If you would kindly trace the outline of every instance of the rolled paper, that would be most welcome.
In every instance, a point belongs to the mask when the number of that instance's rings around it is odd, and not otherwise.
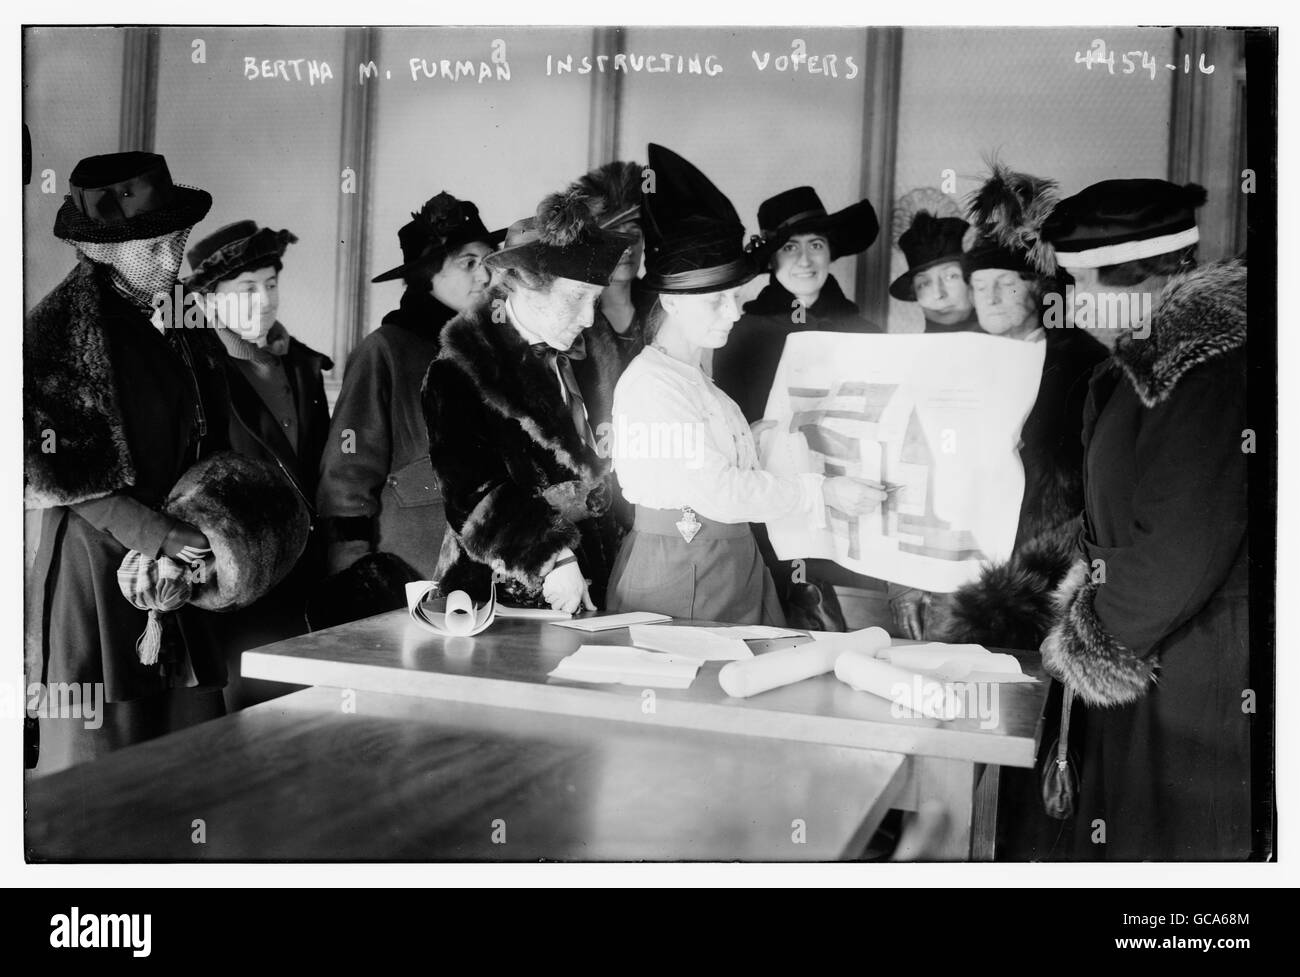
[[[913,712],[944,721],[956,718],[960,705],[958,698],[941,682],[895,666],[874,656],[857,651],[850,651],[840,656],[834,665],[836,677],[856,690],[875,694]]]
[[[891,638],[884,629],[873,627],[759,655],[747,660],[732,662],[724,666],[719,673],[719,683],[728,696],[746,698],[772,689],[789,685],[832,671],[838,658],[849,652],[860,653],[868,657],[889,646]]]
[[[446,597],[444,623],[448,633],[459,636],[468,635],[474,631],[476,624],[476,620],[474,604],[466,592],[457,590]]]

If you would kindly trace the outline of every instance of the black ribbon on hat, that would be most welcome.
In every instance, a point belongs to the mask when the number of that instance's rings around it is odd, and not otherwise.
[[[175,188],[165,162],[160,159],[158,163],[141,173],[122,181],[95,188],[70,186],[69,194],[77,210],[86,217],[104,224],[123,223],[143,213],[165,209],[171,205],[175,195]]]

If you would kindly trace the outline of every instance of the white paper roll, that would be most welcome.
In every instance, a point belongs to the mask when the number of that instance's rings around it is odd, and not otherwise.
[[[729,663],[719,672],[719,682],[724,692],[733,697],[744,698],[830,672],[834,669],[837,658],[851,651],[869,656],[890,645],[890,637],[882,628],[869,628],[859,631],[835,636],[794,647],[766,653],[748,660]]]
[[[940,682],[901,668],[862,652],[853,651],[840,656],[835,664],[835,676],[858,691],[866,691],[891,701],[911,711],[939,720],[951,720],[957,716],[959,709],[957,697]]]
[[[475,609],[472,601],[466,592],[457,590],[446,597],[444,622],[448,633],[459,636],[468,635],[473,632],[476,625]]]

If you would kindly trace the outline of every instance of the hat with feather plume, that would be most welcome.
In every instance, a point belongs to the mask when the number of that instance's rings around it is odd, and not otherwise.
[[[542,200],[534,216],[516,222],[507,229],[503,248],[485,258],[485,264],[492,269],[516,267],[535,273],[605,286],[624,253],[635,243],[633,237],[608,230],[592,213],[587,191],[575,184]]]
[[[969,272],[971,264],[980,267],[1012,267],[1043,275],[1053,275],[1059,270],[1053,246],[1043,236],[1044,225],[1059,202],[1056,181],[1014,171],[995,160],[991,160],[989,178],[971,195],[968,205],[968,217],[977,241],[963,259],[963,267]],[[1015,264],[980,263],[1012,260]]]

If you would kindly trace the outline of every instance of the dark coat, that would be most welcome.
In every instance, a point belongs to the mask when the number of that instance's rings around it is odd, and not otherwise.
[[[845,296],[833,275],[828,277],[816,303],[802,311],[804,322],[793,322],[795,297],[778,283],[774,275],[756,298],[744,305],[744,314],[734,327],[727,345],[715,351],[713,361],[713,381],[735,401],[751,424],[764,416],[768,397],[784,348],[786,338],[793,333],[811,331],[877,333],[884,330],[862,317],[856,305]]]
[[[439,331],[455,314],[426,291],[407,287],[398,309],[385,316],[379,329],[367,336],[350,356],[323,455],[316,507],[331,548],[330,562],[337,571],[368,552],[387,552],[400,558],[424,579],[433,577],[445,528],[442,497],[430,464],[428,438],[420,406],[420,385],[439,348]]]
[[[429,369],[422,396],[432,462],[445,502],[447,521],[453,532],[439,574],[443,591],[464,590],[476,600],[485,600],[495,570],[502,579],[497,597],[510,605],[545,606],[540,586],[564,546],[573,550],[586,577],[592,581],[591,598],[600,606],[616,547],[610,503],[608,464],[578,432],[561,397],[554,373],[508,321],[494,321],[493,303],[505,300],[507,293],[495,287],[480,302],[448,323],[442,335],[442,350]],[[586,356],[607,380],[597,386],[611,393],[619,363],[599,341],[590,344]]]
[[[297,490],[308,510],[314,512],[320,463],[330,426],[329,410],[321,372],[332,367],[331,359],[291,337],[281,361],[293,400],[298,424],[298,445],[291,444],[277,418],[214,334],[207,338],[223,366],[231,401],[229,439],[233,450],[277,467]],[[254,605],[222,615],[216,620],[231,676],[229,698],[243,706],[263,697],[244,694],[253,687],[236,680],[241,652],[307,632],[305,606],[312,589],[324,577],[324,542],[315,519],[308,543],[292,573]]]
[[[925,638],[932,640],[1028,650],[1038,649],[1054,619],[1053,594],[1069,567],[1083,501],[1083,415],[1091,374],[1109,355],[1103,346],[1084,331],[1073,329],[1046,329],[1046,349],[1038,396],[1022,428],[1020,454],[1026,480],[1013,551],[1009,560],[986,567],[978,579],[949,595],[931,595],[925,604]]]
[[[1057,596],[1062,614],[1043,647],[1045,667],[1075,691],[1084,706],[1072,716],[1071,741],[1081,758],[1079,811],[1074,838],[1075,858],[1140,859],[1240,859],[1249,855],[1251,834],[1251,722],[1243,697],[1251,685],[1248,634],[1248,459],[1242,433],[1250,427],[1246,394],[1246,272],[1243,264],[1232,262],[1207,267],[1172,280],[1158,302],[1150,339],[1120,342],[1111,369],[1097,373],[1085,415],[1085,523],[1079,538],[1078,560]],[[1093,840],[1097,821],[1105,823],[1105,845]]]
[[[150,712],[128,708],[125,704],[162,702],[175,685],[220,688],[226,679],[223,657],[211,637],[210,614],[189,605],[167,619],[159,665],[142,665],[135,647],[148,619],[121,594],[115,573],[130,549],[155,557],[174,521],[159,510],[176,482],[193,463],[226,447],[226,396],[218,366],[191,347],[185,330],[159,334],[145,315],[117,294],[100,268],[84,260],[28,314],[24,324],[24,400],[26,504],[42,511],[40,540],[27,584],[31,591],[25,660],[26,683],[103,683],[106,714],[101,729],[83,731],[81,724],[41,720],[41,766],[45,769],[83,761],[103,752],[168,730],[162,709]]]

